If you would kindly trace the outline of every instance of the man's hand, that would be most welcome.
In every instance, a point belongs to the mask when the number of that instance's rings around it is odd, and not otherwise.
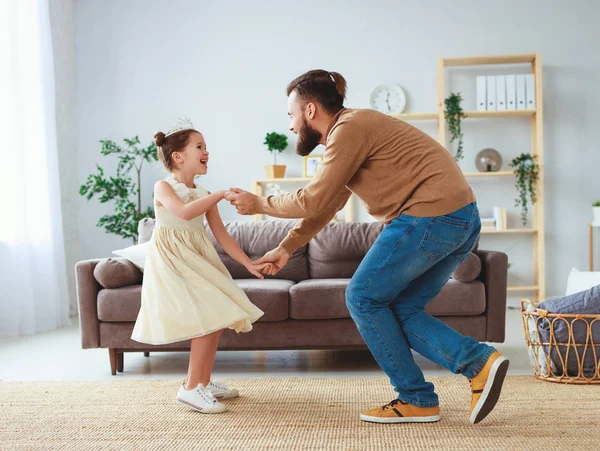
[[[225,199],[230,202],[230,204],[235,206],[239,214],[246,215],[252,215],[257,213],[254,204],[255,200],[257,196],[249,192],[242,190],[238,188],[232,188],[225,193]]]
[[[260,265],[266,263],[273,263],[275,266],[275,268],[270,268],[263,272],[269,275],[274,275],[278,273],[287,263],[291,255],[282,247],[278,247],[268,252],[262,257],[258,260],[253,262],[254,265]]]

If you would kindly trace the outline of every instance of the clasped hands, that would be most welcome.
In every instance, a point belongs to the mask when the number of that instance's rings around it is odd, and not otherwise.
[[[278,247],[270,251],[247,267],[249,271],[258,277],[260,277],[259,273],[270,275],[276,275],[288,262],[290,255],[283,247]],[[231,188],[225,191],[224,197],[231,205],[235,206],[239,214],[246,215],[256,214],[255,201],[258,196],[244,190],[237,188]]]

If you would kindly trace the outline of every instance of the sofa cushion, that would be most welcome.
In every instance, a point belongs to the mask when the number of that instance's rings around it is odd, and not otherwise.
[[[289,291],[294,282],[287,280],[264,280],[256,279],[248,280],[240,279],[235,281],[245,291],[251,301],[265,313],[258,321],[279,321],[288,319]],[[97,299],[98,319],[102,321],[113,322],[128,322],[136,320],[141,304],[141,285],[99,290]]]
[[[125,258],[106,258],[99,262],[94,269],[94,278],[105,288],[115,288],[140,284],[142,280],[142,274],[139,268],[135,266],[132,262]]]
[[[281,280],[267,279],[263,280],[254,278],[255,279],[236,279],[235,281],[244,291],[252,302],[265,313],[258,321],[282,321],[289,318],[289,291],[296,283],[289,280]]]
[[[383,229],[383,224],[378,222],[366,223],[336,222],[338,223],[330,223],[324,228],[309,242],[308,261],[310,277],[315,279],[348,278],[352,277],[360,263]]]
[[[313,279],[300,282],[290,288],[290,319],[323,319],[346,318],[350,317],[345,301],[345,291],[350,279]],[[475,316],[484,313],[486,307],[485,288],[483,283],[479,281],[464,283],[451,279],[444,287],[441,293],[427,305],[426,310],[429,314],[436,316]]]
[[[350,315],[345,303],[345,291],[350,279],[345,278],[341,279],[314,279],[302,281],[290,288],[290,318],[295,319],[324,319],[349,318]]]
[[[258,222],[224,221],[225,228],[249,257],[253,260],[260,258],[267,252],[277,247],[297,222],[296,220],[271,220]],[[297,281],[308,279],[307,244],[295,251],[284,268],[274,276],[265,276],[270,279],[281,279]],[[208,236],[218,252],[220,258],[234,279],[244,279],[253,277],[244,266],[231,258],[216,241],[210,228],[206,224]],[[150,239],[155,223],[154,219],[145,218],[138,224],[139,242],[141,243]]]
[[[471,282],[478,278],[481,272],[482,266],[481,259],[475,253],[470,253],[466,259],[456,270],[452,275],[453,279],[466,283]]]
[[[98,318],[100,321],[121,322],[136,321],[141,304],[141,285],[135,285],[117,288],[106,288],[98,292],[97,302]]]

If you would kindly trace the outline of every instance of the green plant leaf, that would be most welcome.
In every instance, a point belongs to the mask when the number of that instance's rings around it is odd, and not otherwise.
[[[113,155],[117,157],[117,165],[116,176],[106,176],[104,170],[100,165],[96,164],[97,173],[88,175],[86,183],[80,186],[79,193],[82,197],[86,197],[88,201],[95,197],[100,203],[113,202],[115,214],[102,216],[98,221],[97,225],[109,233],[118,235],[126,239],[131,239],[137,243],[137,229],[139,221],[146,217],[154,217],[154,209],[149,206],[145,208],[129,199],[133,198],[138,202],[138,192],[141,198],[141,187],[138,182],[143,162],[152,162],[158,160],[156,145],[152,143],[146,147],[140,147],[141,142],[138,136],[122,139],[126,146],[122,147],[111,140],[101,140],[101,155],[106,156]],[[133,170],[134,177],[129,176]]]
[[[536,187],[539,176],[539,168],[537,162],[537,157],[527,153],[523,153],[510,162],[509,166],[513,168],[516,179],[516,185],[518,196],[515,202],[515,206],[521,208],[521,214],[522,224],[526,225],[527,221],[528,207],[528,196],[533,206],[537,201],[536,192]]]
[[[457,150],[454,158],[458,162],[464,157],[463,152],[463,135],[461,125],[461,121],[465,116],[461,106],[462,98],[461,93],[451,93],[449,97],[445,99],[445,109],[444,113],[448,126],[448,128],[451,134],[451,138],[450,143],[457,141]]]

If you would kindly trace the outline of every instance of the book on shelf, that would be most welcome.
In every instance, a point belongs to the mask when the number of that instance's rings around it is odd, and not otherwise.
[[[495,218],[489,218],[483,217],[479,220],[481,221],[481,226],[482,230],[485,229],[496,229],[496,222]]]

